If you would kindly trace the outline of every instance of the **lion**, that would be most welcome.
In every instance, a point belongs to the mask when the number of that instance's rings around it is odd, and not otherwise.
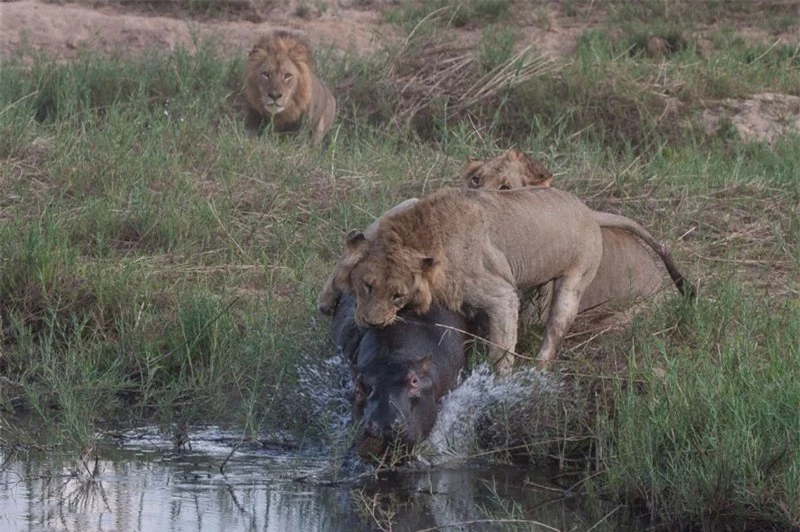
[[[310,130],[314,143],[320,143],[331,128],[336,115],[336,101],[331,91],[312,71],[313,62],[311,48],[306,39],[298,33],[283,29],[276,29],[266,34],[256,43],[251,51],[245,67],[247,112],[245,125],[249,136],[256,136],[269,122],[277,133],[297,131],[304,127]]]
[[[510,150],[503,155],[488,161],[469,159],[467,166],[462,174],[462,178],[470,188],[497,188],[502,190],[527,186],[549,186],[553,178],[552,174],[538,161],[531,160],[528,156],[518,150]],[[318,297],[317,308],[322,314],[333,314],[344,284],[344,278],[349,274],[349,270],[359,257],[347,252],[337,263],[334,269],[325,282]],[[415,197],[396,206],[383,215],[391,213],[396,209],[408,206],[407,202],[417,202]],[[364,231],[368,235],[372,233],[380,218]]]
[[[581,296],[595,275],[602,256],[602,236],[592,211],[572,194],[552,188],[529,187],[510,191],[443,189],[403,209],[383,215],[369,235],[357,231],[347,235],[347,254],[352,259],[349,274],[340,279],[344,290],[356,296],[355,318],[358,325],[380,327],[393,323],[400,309],[406,308],[420,314],[425,314],[433,303],[468,316],[485,315],[487,319],[490,360],[498,374],[509,374],[513,365],[511,354],[516,346],[519,309],[519,292],[531,289],[553,280],[553,300],[545,328],[545,335],[537,356],[541,366],[546,366],[552,359],[577,313]]]
[[[468,188],[484,188],[505,190],[520,188],[526,186],[550,186],[554,176],[540,161],[532,159],[518,149],[511,149],[499,156],[493,158],[486,162],[469,158],[461,176],[462,180]]]
[[[683,295],[694,296],[694,290],[676,266],[670,254],[647,233],[634,226],[623,229],[604,227],[601,222],[601,230],[603,238],[603,257],[594,279],[584,293],[579,306],[579,313],[598,308],[609,303],[622,303],[651,296],[661,288],[661,270],[649,252],[636,237],[640,238],[659,255],[671,278]],[[515,149],[511,149],[502,154],[487,161],[468,159],[462,175],[462,180],[468,188],[514,189],[526,186],[551,186],[553,176],[542,163]],[[545,294],[549,287],[544,287]]]
[[[317,305],[318,311],[324,314],[333,314],[338,304],[339,299],[347,284],[347,277],[351,269],[360,258],[359,254],[346,252],[337,262],[332,273],[328,276],[318,296]],[[393,213],[398,212],[412,206],[419,201],[417,198],[410,198],[391,208],[382,215],[362,232],[368,238],[373,238],[377,231],[378,225],[383,218]]]

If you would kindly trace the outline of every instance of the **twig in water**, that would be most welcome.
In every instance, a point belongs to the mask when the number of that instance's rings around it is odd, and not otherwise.
[[[224,475],[224,468],[229,460],[242,444],[245,438],[243,438],[233,446],[230,452],[223,461],[220,465],[219,468],[220,473]]]
[[[590,532],[605,521],[612,515],[621,508],[623,507],[623,505],[619,505],[615,508],[586,531],[586,532]]]

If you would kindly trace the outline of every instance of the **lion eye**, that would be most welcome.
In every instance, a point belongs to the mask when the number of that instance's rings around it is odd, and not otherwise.
[[[471,179],[472,184],[479,186],[481,185],[481,180],[479,176],[473,176]]]
[[[287,81],[291,80],[292,76],[292,74],[290,73],[286,73],[284,77],[284,80]]]
[[[262,72],[262,76],[266,79],[269,79],[270,76],[268,72],[264,71],[266,72]]]
[[[392,299],[393,303],[397,306],[401,306],[404,301],[405,297],[403,294],[397,293],[395,294],[394,294]]]
[[[363,284],[364,288],[368,294],[372,294],[373,288],[371,284],[364,282]]]
[[[499,190],[510,190],[510,187],[506,184],[502,184],[501,186],[500,184]]]

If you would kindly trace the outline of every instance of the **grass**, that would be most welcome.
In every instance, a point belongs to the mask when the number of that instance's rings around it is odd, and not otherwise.
[[[800,525],[799,460],[791,450],[800,436],[796,422],[800,396],[798,374],[800,319],[795,302],[766,303],[750,294],[740,293],[741,280],[734,278],[715,287],[715,301],[701,301],[685,330],[691,337],[685,346],[652,336],[643,338],[630,348],[639,354],[629,360],[630,379],[643,382],[643,391],[632,388],[619,391],[614,418],[608,420],[610,452],[605,458],[609,488],[621,492],[628,501],[642,505],[668,523],[676,524],[689,519],[706,529],[747,527],[762,523],[781,523],[788,528]]]
[[[387,21],[398,24],[409,31],[421,25],[426,24],[438,27],[454,27],[458,28],[478,25],[482,23],[502,21],[508,17],[512,3],[508,0],[471,0],[455,2],[448,0],[424,0],[420,2],[409,2],[402,6],[386,11]]]
[[[515,459],[539,460],[595,475],[585,486],[649,512],[664,526],[799,526],[800,475],[792,447],[796,440],[800,321],[797,278],[800,271],[799,137],[790,135],[771,145],[740,140],[734,131],[708,136],[700,123],[708,102],[766,91],[796,93],[800,78],[795,47],[748,41],[724,26],[709,30],[702,53],[695,33],[681,27],[671,10],[649,19],[651,11],[586,30],[572,56],[558,64],[539,61],[535,48],[517,57],[523,33],[509,23],[511,3],[465,2],[470,17],[457,25],[453,4],[424,2],[391,9],[386,16],[414,34],[373,54],[319,57],[320,71],[336,90],[341,110],[330,148],[321,154],[302,139],[267,136],[254,141],[245,138],[240,111],[243,57],[220,57],[211,42],[194,49],[132,57],[87,55],[66,64],[22,51],[0,63],[0,374],[0,408],[25,409],[59,434],[62,445],[82,449],[95,444],[98,428],[113,424],[218,422],[244,427],[251,434],[287,430],[310,442],[330,438],[331,422],[303,389],[304,371],[332,353],[325,319],[313,315],[316,293],[341,250],[344,235],[403,199],[455,184],[465,155],[488,157],[512,145],[541,158],[556,174],[557,185],[577,193],[593,207],[632,216],[665,241],[702,296],[695,309],[671,298],[620,331],[572,337],[560,356],[571,399],[505,417],[478,443]],[[21,422],[10,415],[3,420],[3,440],[36,441]],[[482,28],[477,44],[456,44],[448,27]],[[670,44],[666,55],[649,55],[646,41],[655,34]],[[426,20],[439,26],[435,34],[417,25],[439,7],[442,12]],[[533,333],[518,348],[533,353],[539,341]],[[531,420],[536,431],[513,426],[518,420]],[[588,6],[572,2],[576,14]]]

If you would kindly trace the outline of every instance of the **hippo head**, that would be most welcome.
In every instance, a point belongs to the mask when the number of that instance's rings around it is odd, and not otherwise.
[[[432,363],[430,355],[420,360],[368,365],[354,379],[353,413],[355,418],[361,420],[358,449],[358,455],[367,460],[380,460],[389,449],[394,458],[403,456],[428,435],[436,420],[437,412],[437,387],[431,374]]]

